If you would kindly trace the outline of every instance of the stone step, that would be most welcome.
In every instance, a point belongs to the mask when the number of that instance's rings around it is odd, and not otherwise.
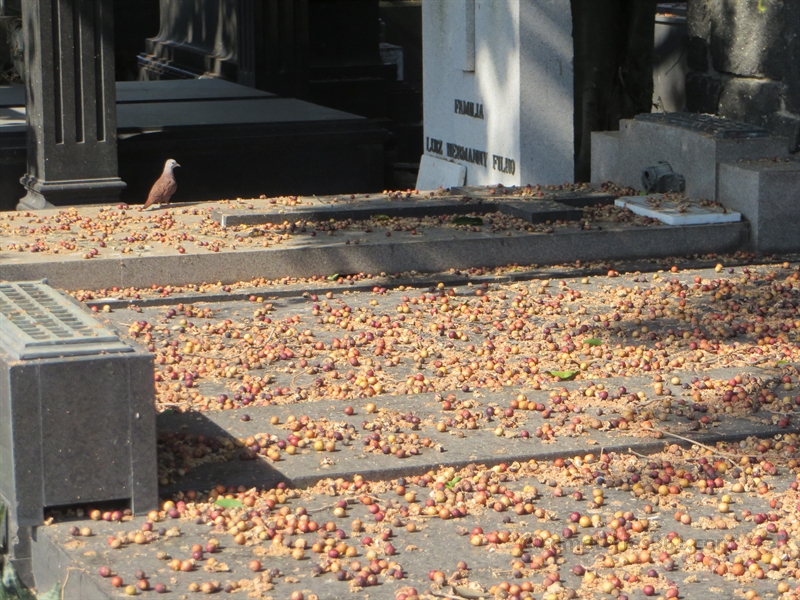
[[[49,252],[9,252],[0,264],[0,279],[29,280],[46,278],[53,286],[66,289],[89,289],[162,286],[207,282],[234,283],[260,277],[271,279],[357,273],[443,272],[452,269],[505,266],[510,264],[543,265],[582,261],[639,259],[735,252],[747,241],[748,229],[746,222],[679,227],[629,224],[610,221],[593,225],[588,231],[572,225],[556,226],[551,233],[511,229],[494,231],[479,228],[427,227],[419,231],[365,232],[357,228],[338,230],[326,236],[312,237],[316,232],[297,233],[265,249],[261,243],[237,244],[233,239],[235,232],[230,232],[225,247],[200,246],[188,240],[182,244],[151,241],[140,244],[115,237],[97,256],[87,261],[84,252],[98,245],[89,240],[79,243],[87,249],[55,255]],[[23,232],[15,225],[0,237],[0,246],[5,248],[11,243],[33,243],[37,235]],[[185,216],[191,208],[172,209],[179,228],[183,222],[189,232],[201,221],[204,210]],[[76,236],[53,231],[47,238],[54,245],[62,237],[69,239]],[[536,212],[535,204],[527,202],[521,207],[531,220]],[[196,239],[212,242],[221,239],[218,234]],[[85,209],[88,216],[98,217],[99,209]],[[55,216],[57,212],[40,211],[42,217]]]

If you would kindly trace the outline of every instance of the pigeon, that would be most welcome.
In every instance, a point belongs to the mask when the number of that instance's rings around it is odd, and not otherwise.
[[[169,204],[171,198],[177,189],[177,183],[174,174],[173,169],[181,166],[173,159],[168,159],[165,164],[163,172],[159,179],[156,181],[151,189],[147,200],[144,206],[144,210],[156,203],[161,204]]]

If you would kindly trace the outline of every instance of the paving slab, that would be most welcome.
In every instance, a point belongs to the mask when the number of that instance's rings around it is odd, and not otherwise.
[[[116,81],[116,99],[118,104],[127,103],[143,103],[173,101],[215,100],[261,98],[276,98],[277,96],[273,94],[217,78],[202,78],[196,79],[144,81]],[[25,107],[25,90],[23,85],[14,84],[0,86],[0,108],[17,107]]]
[[[188,477],[171,482],[165,489],[173,491],[199,486],[205,481],[253,485],[260,481],[306,483],[316,478],[359,472],[378,478],[420,472],[444,462],[462,465],[474,460],[491,464],[506,457],[541,457],[585,444],[585,437],[568,435],[555,444],[543,442],[532,435],[548,421],[531,411],[519,413],[508,428],[499,417],[496,424],[507,429],[497,436],[494,425],[483,423],[479,432],[450,427],[450,431],[437,432],[433,424],[451,419],[457,412],[443,410],[432,394],[408,394],[399,382],[420,372],[434,380],[435,364],[415,364],[409,357],[385,372],[395,383],[384,380],[385,393],[372,399],[352,397],[346,400],[332,400],[298,364],[250,365],[249,374],[269,381],[261,386],[274,394],[266,404],[277,402],[279,406],[264,406],[260,399],[252,406],[233,411],[218,411],[216,401],[203,403],[203,412],[163,414],[158,418],[160,431],[217,437],[221,439],[243,439],[261,434],[280,439],[287,435],[287,417],[305,414],[313,420],[326,419],[331,429],[352,431],[355,437],[330,454],[307,450],[273,463],[254,461],[211,463],[193,466]],[[630,394],[643,390],[649,399],[654,380],[633,375],[613,377],[588,365],[577,381],[543,382],[540,391],[522,382],[503,392],[471,387],[465,392],[452,380],[443,380],[442,395],[451,388],[460,403],[477,415],[490,406],[497,411],[505,409],[518,393],[525,393],[530,401],[548,405],[550,394],[558,388],[574,390],[600,382],[609,391],[625,386]],[[255,294],[242,299],[205,302],[197,295],[191,305],[186,298],[161,299],[160,305],[137,307],[139,322],[158,324],[154,340],[170,340],[175,331],[180,332],[176,344],[193,338],[192,327],[203,326],[209,317],[254,325],[250,318]],[[372,431],[362,427],[387,414],[391,416],[416,415],[424,424],[416,428],[401,425],[401,430],[433,440],[433,450],[421,449],[421,455],[403,458],[363,452],[362,437]],[[321,325],[304,317],[317,301],[309,290],[297,289],[293,295],[270,295],[268,289],[258,292],[270,306],[270,318],[276,323],[291,321],[296,328],[313,330],[313,340],[327,347],[340,335],[337,325]],[[780,369],[739,360],[726,368],[692,368],[690,363],[676,371],[682,384],[668,387],[669,397],[684,403],[688,382],[705,376],[724,383],[736,377],[757,377],[765,386],[774,385]],[[666,419],[673,433],[712,441],[724,437],[735,438],[753,433],[775,433],[773,415],[768,412],[722,420],[707,430],[691,430],[692,421]],[[440,289],[436,284],[426,291],[395,290],[379,294],[337,289],[335,305],[345,306],[356,315],[378,310],[394,311],[408,295],[434,298]],[[614,278],[592,276],[580,284],[583,294],[590,295],[625,289],[625,285],[657,291],[664,281],[657,274],[630,276],[616,283]],[[630,446],[645,452],[653,440],[632,432],[602,430],[591,436],[596,445],[615,448]],[[190,389],[209,399],[236,393],[237,381],[202,377],[193,381]],[[641,340],[648,346],[664,337],[664,328],[681,328],[680,320],[661,317],[658,324],[648,321],[653,338]],[[185,319],[183,325],[164,326],[184,300],[193,314],[210,313],[205,317]],[[670,281],[690,283],[718,274],[716,269],[678,272]],[[415,344],[437,353],[437,336],[424,337],[427,326],[416,324]],[[452,289],[454,302],[466,302],[475,297],[475,282]],[[614,329],[612,337],[634,341],[639,333],[633,321]],[[130,324],[131,312],[115,310],[107,315],[123,332]],[[517,294],[530,290],[544,291],[549,283],[532,281],[507,288]],[[588,322],[604,311],[607,299],[599,303],[582,305]],[[467,344],[457,341],[441,358],[462,352]],[[604,336],[602,326],[585,333],[596,343]],[[547,318],[528,317],[535,327],[550,327]],[[314,402],[296,397],[298,390],[314,391]],[[308,361],[312,370],[328,359],[318,355]],[[377,415],[367,415],[365,407],[370,400],[376,404]],[[351,403],[357,414],[347,417],[342,410]],[[217,360],[228,355],[221,350],[211,353]],[[605,420],[620,416],[606,409]],[[594,418],[590,402],[583,407]],[[528,431],[529,439],[519,437],[522,430]],[[503,289],[503,285],[493,284],[490,289]],[[362,353],[368,352],[369,345],[362,345]],[[162,395],[168,389],[160,383]],[[658,399],[642,400],[645,405]],[[269,422],[274,416],[280,425]]]
[[[636,214],[647,216],[656,219],[669,225],[695,225],[716,223],[739,222],[742,216],[739,212],[730,211],[721,206],[683,199],[676,200],[658,195],[650,195],[648,196],[620,197],[615,201],[615,205],[627,208]]]
[[[556,264],[575,261],[609,260],[732,252],[740,248],[748,233],[744,223],[734,223],[676,228],[656,225],[644,227],[609,222],[587,230],[572,226],[554,227],[552,233],[511,229],[492,232],[476,227],[471,230],[459,230],[452,227],[428,228],[421,233],[413,231],[390,231],[388,237],[353,228],[331,232],[332,237],[313,237],[311,233],[289,235],[277,245],[259,249],[239,248],[235,241],[227,248],[176,242],[168,245],[158,241],[139,243],[119,242],[88,260],[85,253],[62,254],[55,261],[52,255],[27,252],[3,252],[0,256],[0,279],[11,280],[47,279],[54,286],[66,289],[89,289],[161,286],[206,282],[232,283],[257,277],[272,279],[354,273],[441,272],[454,268],[493,267],[511,264]],[[12,239],[24,241],[16,234],[2,240],[4,246]],[[98,244],[86,244],[97,250]]]
[[[308,209],[287,209],[278,211],[258,212],[250,210],[227,211],[223,210],[212,211],[211,217],[219,222],[225,227],[266,223],[280,224],[286,222],[292,222],[338,220],[366,220],[372,217],[382,218],[387,217],[410,218],[444,215],[468,215],[474,213],[478,215],[498,212],[516,217],[531,223],[543,223],[549,221],[574,221],[582,219],[583,211],[561,202],[548,199],[531,199],[527,201],[510,201],[501,200],[484,202],[482,198],[474,199],[467,196],[462,200],[435,200],[406,202],[400,201],[383,201],[340,203]]]
[[[547,597],[546,573],[558,571],[562,596],[569,589],[580,589],[584,598],[608,598],[599,585],[608,574],[625,575],[618,591],[638,600],[644,598],[643,586],[650,583],[662,596],[671,587],[679,589],[681,598],[707,597],[724,599],[737,596],[733,590],[754,589],[767,598],[781,580],[796,585],[788,571],[764,579],[719,576],[695,558],[696,550],[713,555],[712,549],[725,540],[738,540],[739,548],[721,559],[729,566],[752,548],[746,541],[758,527],[749,514],[777,514],[781,524],[789,521],[787,510],[770,509],[770,500],[793,497],[791,469],[766,477],[772,489],[768,494],[731,492],[730,483],[713,495],[686,493],[662,500],[650,493],[641,496],[599,483],[604,504],[592,507],[587,498],[577,500],[572,492],[591,488],[585,477],[563,477],[551,463],[510,463],[504,472],[488,472],[491,481],[505,486],[543,516],[480,507],[471,499],[464,503],[466,516],[447,519],[426,515],[419,507],[433,495],[431,487],[406,479],[378,488],[369,488],[368,494],[387,518],[378,523],[354,491],[345,491],[331,479],[312,489],[288,493],[280,508],[303,512],[321,525],[329,522],[342,533],[287,533],[277,543],[250,533],[240,546],[225,529],[206,522],[212,510],[205,495],[188,504],[181,518],[171,519],[162,511],[143,544],[127,542],[115,551],[106,541],[142,531],[145,518],[126,518],[119,523],[65,517],[46,527],[38,528],[34,548],[39,589],[47,589],[57,581],[66,581],[65,597],[118,598],[125,594],[125,587],[115,588],[98,571],[105,566],[127,586],[136,582],[136,571],[143,571],[151,588],[157,583],[165,584],[170,593],[182,595],[215,580],[222,594],[288,598],[296,590],[326,600],[352,596],[392,600],[410,586],[425,600],[437,597],[468,597],[470,581],[480,597],[503,597],[485,592],[502,581],[531,584],[532,598]],[[402,579],[379,573],[375,585],[357,588],[326,571],[332,560],[309,547],[330,534],[355,550],[351,557],[341,559],[341,568],[351,574],[352,560],[367,566],[372,555],[402,567]],[[653,561],[643,564],[621,562],[627,553],[609,550],[609,543],[597,541],[614,530],[608,526],[616,511],[630,511],[648,530],[630,534],[628,548],[648,547]],[[169,561],[190,559],[195,543],[205,548],[212,537],[220,542],[215,553],[203,552],[190,571],[171,571]],[[259,494],[240,494],[257,498],[253,520],[275,529],[280,512],[267,510]],[[597,524],[577,527],[577,535],[565,537],[572,513],[598,518]],[[513,539],[528,538],[527,548],[513,555],[514,541],[493,543],[484,540],[501,531]],[[629,454],[614,457],[625,467],[647,471],[648,461]],[[677,467],[691,463],[695,453],[660,453],[659,460],[668,456]],[[545,567],[535,567],[531,559],[550,547],[558,553]],[[732,495],[730,513],[720,514],[716,509],[722,493]],[[467,469],[455,472],[472,483],[487,471]],[[292,558],[291,547],[301,538],[307,541],[303,558]],[[391,488],[398,484],[417,498],[411,503]],[[692,523],[680,523],[674,516],[678,509],[692,516]],[[73,536],[69,529],[89,526],[91,536]],[[428,574],[441,569],[445,585],[433,583]],[[587,570],[598,574],[593,586],[581,574]],[[346,508],[337,516],[333,511],[338,501]],[[479,545],[473,541],[474,528],[480,528]],[[259,560],[260,572],[251,570],[252,560]],[[613,568],[601,565],[611,555]],[[458,571],[458,561],[466,562],[466,569]],[[459,594],[445,584],[458,585]],[[493,502],[504,495],[494,491]],[[354,530],[355,519],[364,524]],[[669,550],[668,560],[658,557]],[[634,573],[639,580],[626,581]]]
[[[33,546],[37,583],[44,590],[70,572],[75,597],[119,597],[125,592],[97,573],[106,564],[129,585],[139,569],[174,593],[192,598],[192,586],[214,581],[266,597],[289,597],[295,590],[322,598],[396,598],[404,586],[414,586],[426,600],[456,593],[427,579],[432,568],[452,574],[459,559],[468,562],[467,579],[487,590],[503,581],[531,584],[533,598],[547,597],[545,572],[558,571],[562,587],[581,590],[585,597],[605,598],[600,585],[609,575],[638,575],[640,582],[624,581],[618,593],[644,599],[642,584],[652,584],[659,595],[675,585],[683,598],[702,594],[726,599],[753,587],[765,598],[782,582],[793,582],[790,566],[766,578],[719,576],[697,562],[695,547],[731,569],[735,558],[748,556],[757,526],[751,513],[777,514],[776,528],[791,527],[792,508],[800,499],[790,486],[796,477],[796,390],[798,385],[796,264],[730,266],[722,260],[714,267],[619,275],[610,264],[602,277],[566,273],[547,279],[446,285],[442,280],[422,289],[386,285],[362,292],[311,282],[271,295],[269,286],[243,299],[204,302],[199,294],[103,313],[109,325],[149,346],[155,355],[162,499],[188,503],[183,516],[162,513],[142,544],[126,542],[113,551],[107,539],[151,527],[138,517],[118,523],[86,520],[74,511],[55,514],[53,524],[37,528]],[[378,573],[378,585],[356,589],[325,570],[331,559],[307,549],[301,561],[288,556],[299,531],[283,532],[285,542],[257,539],[256,519],[275,523],[282,509],[342,530],[345,544],[357,546],[356,555],[341,562],[349,573],[352,559],[368,565],[372,554],[403,565],[403,580]],[[576,535],[565,533],[573,511],[609,523],[615,511],[628,511],[649,522],[653,567],[623,563],[627,550],[643,551],[643,536],[631,534],[627,549],[610,551],[605,536],[613,527],[579,527]],[[219,484],[259,488],[251,493],[227,487],[233,498],[256,497],[249,540],[237,545],[227,527],[208,525],[216,509],[206,504],[208,490]],[[472,528],[521,534],[531,539],[527,554],[541,556],[533,541],[545,530],[562,537],[552,564],[538,569],[515,563],[513,542],[472,545]],[[704,494],[695,482],[682,492],[660,496],[658,479],[668,463],[702,478],[712,477],[701,466],[708,457],[731,459],[722,488]],[[303,414],[311,418],[313,431],[347,434],[328,450],[281,450],[279,460],[254,457],[292,435],[291,417],[304,424]],[[545,512],[541,519],[492,506],[508,497],[497,487],[488,509],[476,506],[475,487],[483,476],[495,479]],[[428,499],[438,507],[435,480],[414,482],[413,475],[431,470],[444,477],[440,491],[460,493],[467,515],[445,518],[424,513]],[[156,552],[187,561],[196,542],[205,545],[212,536],[222,541],[221,553],[204,554],[188,572],[174,572]],[[432,441],[405,459],[383,452],[381,445],[411,432]],[[337,480],[354,478],[363,474],[383,522]],[[268,509],[265,499],[282,484],[316,486],[294,490],[279,505]],[[613,469],[581,472],[604,451],[614,453]],[[357,390],[371,370],[384,388],[370,398]],[[363,547],[363,536],[377,537],[391,527],[393,555],[381,541]],[[507,414],[520,395],[552,412],[518,408]],[[739,550],[718,554],[705,546],[735,539]],[[737,392],[737,380],[759,404],[723,398]],[[599,575],[593,584],[571,571],[578,564]],[[252,572],[247,564],[256,557],[272,575]],[[604,491],[604,505],[589,504],[593,487]],[[674,571],[658,556],[673,546]],[[69,527],[91,527],[93,536],[73,536]],[[729,513],[718,512],[723,493],[732,496]],[[463,410],[475,417],[476,429],[463,428]],[[738,453],[752,455],[751,474],[745,472]],[[550,443],[537,434],[549,424],[556,433]],[[395,487],[416,493],[416,509]],[[364,453],[364,443],[378,435],[378,448]],[[638,497],[630,490],[636,482],[650,489]],[[456,476],[472,482],[471,491],[461,491]],[[364,532],[350,530],[355,517],[365,522]],[[571,418],[579,418],[582,428],[570,435]],[[691,515],[692,524],[680,523],[678,510]],[[309,545],[326,534],[303,534]],[[754,433],[770,443],[762,453]],[[333,513],[339,500],[346,501],[342,513]],[[496,470],[468,466],[482,461]],[[591,547],[575,543],[592,535]]]
[[[323,419],[337,423],[337,428],[352,426],[358,438],[337,446],[336,452],[316,451],[312,448],[303,449],[293,456],[283,455],[279,461],[269,461],[263,457],[219,463],[207,462],[191,469],[188,474],[161,488],[160,492],[165,498],[181,491],[206,489],[213,485],[275,487],[280,481],[297,488],[312,486],[322,478],[351,478],[357,474],[371,480],[385,480],[423,474],[442,465],[462,468],[472,463],[490,466],[517,461],[550,460],[580,452],[591,446],[599,451],[652,453],[661,449],[665,438],[642,437],[641,433],[606,429],[545,442],[533,436],[532,431],[549,421],[535,413],[518,417],[511,428],[503,417],[493,419],[498,428],[506,424],[505,433],[497,435],[490,424],[476,431],[456,429],[440,433],[430,426],[417,429],[407,426],[406,433],[415,432],[432,440],[433,447],[399,460],[392,454],[365,452],[363,440],[372,430],[363,428],[362,424],[376,422],[386,414],[412,414],[426,421],[445,421],[452,415],[429,397],[412,399],[393,397],[379,401],[381,412],[373,416],[366,413],[362,406],[351,418],[342,413],[342,403],[317,402],[312,406],[257,407],[205,413],[161,414],[158,420],[159,432],[175,432],[240,440],[265,433],[282,439],[289,432],[285,429],[286,417],[307,413],[313,420]],[[779,428],[756,418],[724,418],[711,428],[691,432],[685,419],[676,418],[664,421],[659,427],[699,443],[713,446],[718,441],[739,441],[750,436],[769,437],[793,431],[800,432],[800,427],[791,429]],[[471,409],[480,412],[491,406],[501,411],[516,394],[489,394],[479,402],[470,402]],[[529,393],[525,394],[531,401],[546,402],[549,392]],[[278,416],[284,428],[270,424],[270,418]],[[670,442],[687,445],[692,443],[666,436]],[[531,438],[520,438],[520,431],[531,431]],[[620,415],[612,412],[605,415],[608,420]]]

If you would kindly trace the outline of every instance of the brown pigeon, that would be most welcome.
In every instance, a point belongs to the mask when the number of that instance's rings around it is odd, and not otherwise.
[[[177,183],[173,172],[173,168],[181,166],[173,159],[168,159],[165,164],[163,172],[159,179],[154,183],[144,207],[146,209],[153,204],[169,204],[171,198],[177,189]]]

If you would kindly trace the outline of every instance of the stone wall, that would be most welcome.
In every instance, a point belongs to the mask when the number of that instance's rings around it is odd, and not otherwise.
[[[690,0],[688,15],[689,40],[687,57],[689,70],[686,80],[687,106],[689,111],[715,114],[765,127],[774,133],[788,138],[790,152],[800,151],[800,39],[800,3],[796,0]]]

